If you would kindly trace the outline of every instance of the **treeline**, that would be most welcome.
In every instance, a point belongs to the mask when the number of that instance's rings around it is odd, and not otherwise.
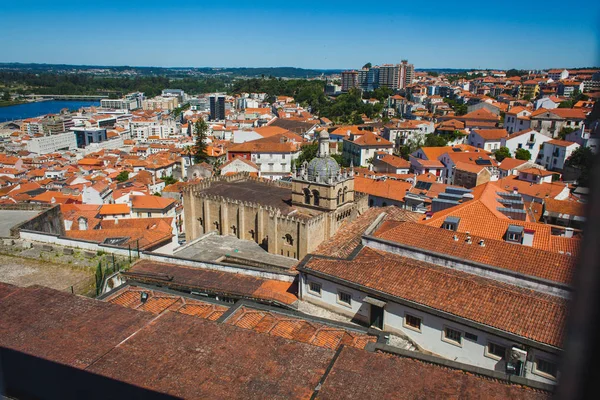
[[[268,78],[235,79],[225,76],[194,78],[190,77],[180,78],[171,78],[164,76],[106,77],[83,74],[32,73],[28,72],[0,71],[0,82],[13,93],[22,94],[91,95],[102,94],[117,97],[130,92],[143,91],[148,98],[159,95],[164,88],[179,88],[192,95],[215,92],[226,92],[230,94],[247,93],[267,93],[269,101],[274,101],[276,96],[290,96],[314,114],[331,119],[335,123],[359,124],[363,122],[362,115],[372,118],[379,117],[386,101],[392,93],[390,89],[381,88],[363,95],[357,90],[352,90],[348,93],[342,94],[333,100],[324,94],[325,82],[320,80]],[[363,97],[367,99],[374,98],[381,101],[375,105],[361,101]]]
[[[163,89],[172,87],[182,89],[187,93],[195,94],[227,90],[228,85],[232,78],[222,77],[210,77],[197,79],[191,78],[176,79],[162,76],[126,77],[104,77],[85,74],[67,74],[45,73],[40,74],[9,71],[0,71],[0,80],[5,87],[15,87],[11,91],[18,94],[48,94],[71,95],[124,94],[130,92],[140,91],[151,97],[160,94]]]

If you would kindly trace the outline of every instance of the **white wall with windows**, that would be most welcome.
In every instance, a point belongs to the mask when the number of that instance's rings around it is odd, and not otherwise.
[[[260,175],[270,179],[279,179],[290,174],[291,174],[293,162],[298,157],[299,152],[294,153],[252,153],[251,157],[251,161],[255,163],[259,167]]]
[[[425,311],[423,306],[410,307],[401,303],[384,300],[386,304],[383,308],[383,330],[407,336],[422,348],[444,358],[504,373],[507,355],[514,346],[523,347],[528,352],[522,377],[546,383],[555,383],[557,375],[556,368],[558,360],[556,355],[539,349],[526,346],[506,336],[502,336],[478,329],[470,327],[467,320],[462,323]],[[368,324],[370,320],[371,306],[364,301],[368,294],[322,278],[302,273],[300,297],[305,301]]]

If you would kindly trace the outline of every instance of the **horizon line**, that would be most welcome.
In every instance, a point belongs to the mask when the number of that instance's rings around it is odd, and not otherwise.
[[[2,61],[0,65],[7,64],[29,64],[34,65],[57,66],[88,67],[96,67],[119,68],[125,67],[134,68],[149,68],[172,69],[205,69],[209,68],[214,69],[264,69],[291,68],[310,71],[348,71],[361,69],[363,67],[353,68],[313,68],[289,66],[198,66],[163,66],[141,65],[136,65],[84,64],[54,63],[40,62]],[[561,69],[600,69],[599,66],[572,67],[556,67],[534,68],[512,68],[474,67],[415,67],[415,70],[465,70],[506,71],[513,69],[522,71],[535,70]]]

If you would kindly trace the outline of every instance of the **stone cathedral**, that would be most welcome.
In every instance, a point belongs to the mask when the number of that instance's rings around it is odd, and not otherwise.
[[[319,147],[318,156],[292,173],[292,182],[274,181],[251,177],[246,173],[207,179],[196,185],[185,187],[183,196],[186,235],[187,243],[213,230],[222,235],[233,235],[240,239],[254,241],[271,253],[298,259],[313,251],[324,241],[331,237],[344,222],[355,218],[368,208],[367,196],[354,192],[354,179],[352,173],[342,173],[339,164],[329,155],[329,134],[323,130],[319,135]]]

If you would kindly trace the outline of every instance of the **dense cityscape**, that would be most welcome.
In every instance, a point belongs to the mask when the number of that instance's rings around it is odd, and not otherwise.
[[[0,54],[0,400],[55,399],[549,399],[594,399],[600,370],[595,367],[600,297],[600,213],[600,57],[597,25],[600,5],[585,0],[575,6],[551,1],[535,8],[521,3],[442,2],[377,5],[342,2],[250,3],[241,1],[176,3],[143,1],[65,2],[6,2],[2,7]]]

